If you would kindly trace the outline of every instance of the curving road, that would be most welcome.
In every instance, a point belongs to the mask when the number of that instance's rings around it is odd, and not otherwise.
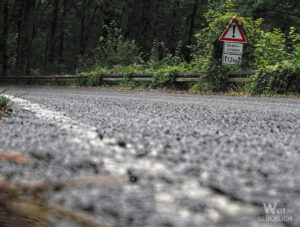
[[[127,91],[80,88],[57,88],[17,87],[10,90],[7,94],[14,98],[16,111],[13,116],[0,120],[0,149],[30,153],[36,161],[25,166],[10,164],[0,160],[0,174],[10,180],[49,180],[100,175],[112,175],[122,180],[122,184],[114,186],[72,188],[49,194],[50,203],[62,205],[87,214],[112,226],[264,226],[300,226],[300,99],[211,96],[180,94],[172,94],[157,92]],[[263,206],[273,206],[276,202],[278,210],[273,213],[267,213]],[[18,99],[17,95],[29,91]]]

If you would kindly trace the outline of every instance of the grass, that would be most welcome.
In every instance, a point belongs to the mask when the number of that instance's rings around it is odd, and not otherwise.
[[[9,98],[8,98],[4,96],[0,96],[0,108],[6,109],[10,107],[9,101],[10,102]]]
[[[119,82],[104,83],[97,86],[92,86],[80,85],[77,83],[71,83],[65,86],[66,87],[78,88],[83,87],[96,88],[100,89],[115,90],[133,90],[138,91],[161,92],[182,94],[191,94],[214,95],[234,96],[249,97],[259,97],[282,98],[293,98],[300,99],[300,94],[268,94],[270,95],[262,94],[252,94],[250,88],[250,83],[247,83],[231,85],[225,92],[219,91],[221,92],[210,91],[209,89],[193,87],[198,83],[190,82],[184,87],[178,87],[152,88],[151,86],[151,82],[141,82],[131,81],[131,83],[127,83],[124,81]]]
[[[12,103],[11,103],[10,99],[3,95],[1,95],[2,94],[9,89],[4,89],[4,90],[0,92],[0,114],[0,118],[4,115],[10,115],[13,111],[12,107]]]
[[[4,96],[0,96],[0,120],[2,116],[9,115],[13,112],[12,105],[12,104],[9,99],[10,98],[8,98]]]

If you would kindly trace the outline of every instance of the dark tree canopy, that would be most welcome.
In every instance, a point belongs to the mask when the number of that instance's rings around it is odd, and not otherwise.
[[[291,0],[251,0],[247,1],[237,0],[220,0],[216,1],[206,0],[125,0],[1,0],[0,5],[0,68],[2,76],[15,75],[23,75],[45,73],[71,73],[76,70],[79,59],[89,55],[96,47],[100,36],[106,37],[106,32],[103,26],[115,21],[126,39],[134,40],[145,58],[149,56],[154,40],[164,43],[171,53],[175,52],[179,42],[182,44],[181,53],[187,61],[191,52],[185,47],[194,43],[194,35],[208,25],[204,15],[210,10],[220,12],[224,11],[224,2],[235,5],[236,10],[244,17],[263,18],[264,22],[263,26],[267,30],[274,28],[280,28],[284,32],[289,32],[289,27],[295,26],[299,33],[300,23],[300,10],[299,1]]]

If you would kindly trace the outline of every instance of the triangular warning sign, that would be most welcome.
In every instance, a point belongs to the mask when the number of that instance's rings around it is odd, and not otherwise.
[[[236,42],[243,43],[247,43],[247,41],[245,36],[238,22],[235,18],[233,18],[228,26],[219,39],[221,41]]]

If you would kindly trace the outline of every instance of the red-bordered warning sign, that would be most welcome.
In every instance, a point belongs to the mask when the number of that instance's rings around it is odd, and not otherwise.
[[[247,43],[246,37],[245,36],[238,22],[235,18],[233,18],[228,26],[219,39],[220,41],[235,42],[243,43]]]

